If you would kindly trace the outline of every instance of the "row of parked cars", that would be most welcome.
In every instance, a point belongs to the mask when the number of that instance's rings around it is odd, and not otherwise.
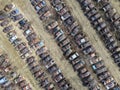
[[[104,1],[106,0],[98,0],[100,1],[94,0],[96,1],[97,1],[97,2],[100,6],[100,10],[101,8],[104,12],[106,18],[114,28],[116,32],[117,31],[120,31],[120,16],[116,10],[115,11],[115,7],[114,9],[113,7],[108,0]]]
[[[12,89],[12,87],[15,88],[14,85],[15,84],[6,77],[6,73],[10,71],[11,67],[11,65],[7,58],[7,55],[5,54],[1,54],[0,57],[0,86],[1,88],[6,90],[10,88]]]
[[[12,19],[13,21],[17,21],[23,18],[23,15],[19,13],[19,10],[15,6],[14,4],[8,4],[4,7],[4,10],[5,12],[11,12],[7,16]],[[14,9],[13,11],[12,9]],[[12,11],[11,11],[12,10]]]
[[[0,57],[0,70],[1,68],[4,72],[8,72],[10,68],[11,70],[10,66],[11,68],[11,66],[10,62],[9,62],[6,54],[1,54]]]
[[[21,40],[17,35],[16,31],[14,30],[14,26],[11,24],[10,23],[11,19],[8,19],[11,17],[7,18],[2,21],[1,22],[0,24],[3,28],[3,32],[6,33],[7,36],[12,45],[14,46],[19,53],[22,59],[24,59],[24,58],[29,56],[30,52],[25,43],[21,41]],[[10,4],[8,5],[6,5],[5,8],[7,8],[9,6],[9,11],[7,10],[8,15],[12,12],[14,11],[14,13],[16,9],[14,4]],[[19,15],[19,12],[15,13],[14,14],[13,16]],[[21,18],[16,20],[16,21],[21,20],[19,19],[23,19]],[[10,7],[11,5],[11,9]],[[12,18],[12,15],[11,16]]]
[[[43,41],[38,38],[32,27],[27,19],[23,18],[22,19],[18,21],[19,28],[23,31],[23,35],[26,37],[26,41],[27,40],[30,47],[35,49],[36,53],[42,60],[42,64],[46,67],[47,71],[51,74],[52,78],[55,82],[57,86],[58,86],[60,90],[68,90],[72,89],[72,88],[68,80],[66,80],[66,79],[62,73],[62,72],[56,64],[48,52],[47,50],[46,52],[47,48],[46,46],[45,46]],[[41,70],[40,65],[39,65],[35,62],[35,58],[34,57],[29,55],[29,57],[28,55],[26,61],[30,69],[30,70],[36,79],[40,82],[40,86],[45,87],[45,90],[52,90],[54,89],[54,85],[50,82],[49,82],[47,77],[45,77],[45,73]],[[18,47],[23,47],[26,45],[26,44],[22,42]],[[15,13],[14,15],[15,15],[19,13]],[[19,50],[18,48],[16,49]]]
[[[110,24],[116,33],[118,33],[119,36],[120,32],[120,16],[116,10],[114,9],[116,8],[113,8],[109,1],[100,0],[98,3],[100,7],[100,10],[101,8],[104,13],[107,20]],[[116,55],[117,57],[118,55],[117,59],[114,59],[118,61],[118,65],[120,68],[120,62],[119,64],[120,59],[118,59],[120,56],[119,57],[120,51],[116,51],[114,52],[115,54],[112,55],[115,56],[116,53]],[[120,37],[116,38],[119,39],[119,38]]]
[[[5,33],[6,33],[8,38],[11,43],[16,49],[19,53],[22,59],[24,59],[24,58],[29,56],[30,52],[25,43],[21,41],[21,40],[18,36],[17,38],[17,34],[15,30],[14,29],[13,25],[9,24],[4,24],[3,31]],[[7,21],[6,20],[6,19],[2,21],[1,24]],[[2,26],[3,26],[3,25],[2,24]]]
[[[3,52],[0,56],[0,84],[1,88],[3,88],[5,90],[16,90],[17,87],[22,90],[32,90],[31,86],[30,86],[28,82],[27,84],[27,82],[21,75],[17,75],[17,73],[13,71],[13,67],[11,65],[9,61],[8,55],[7,54],[3,54]],[[21,77],[22,79],[18,81],[18,78]],[[8,73],[10,73],[9,75],[8,77]],[[10,78],[11,77],[13,78]]]
[[[51,16],[52,14],[51,15],[50,10],[47,6],[45,1],[43,0],[30,0],[31,3],[34,7],[37,12],[37,13],[39,16],[40,20],[45,20]]]
[[[8,25],[9,23],[2,25],[4,27],[3,32],[7,33],[7,37],[8,37],[10,42],[14,45],[15,49],[19,52],[21,57],[22,57],[23,60],[24,58],[31,72],[35,78],[39,83],[39,85],[45,89],[46,90],[52,90],[54,89],[54,85],[49,81],[45,74],[42,70],[40,64],[37,63],[34,56],[31,55],[31,52],[28,47],[26,43],[24,41],[23,43],[21,39],[17,37],[17,33],[14,29],[13,31],[13,27],[12,25]],[[21,76],[20,79],[18,76],[16,84],[17,82],[19,85],[23,85],[25,82],[26,81],[21,80]],[[20,14],[20,12],[18,12],[19,10],[14,7],[15,8],[10,9],[8,14],[16,10],[18,11],[16,12],[18,13],[14,12],[14,15]],[[24,35],[27,35],[29,32],[30,35],[28,36],[27,36],[27,40],[31,40],[31,37],[32,39],[33,40],[32,36],[33,37],[36,37],[30,34],[29,31],[24,32]],[[2,23],[5,22],[6,22],[4,19]],[[18,22],[22,20],[17,20]],[[12,28],[10,28],[8,27],[12,26]],[[8,30],[5,29],[8,28],[10,29],[9,30],[7,29]],[[10,16],[9,18],[11,19]],[[14,21],[13,18],[12,20]],[[22,17],[21,19],[23,19]]]
[[[47,70],[51,75],[53,80],[55,81],[58,86],[60,90],[71,90],[72,88],[69,82],[64,76],[62,73],[62,72],[56,64],[55,62],[51,57],[47,48],[48,47],[45,47],[44,45],[36,51],[36,53],[42,60],[42,64],[45,65],[45,66]]]
[[[14,80],[15,83],[19,86],[21,90],[32,90],[32,89],[25,79],[25,78],[20,75],[18,75]]]
[[[74,71],[77,71],[78,73],[78,75],[82,81],[84,86],[88,86],[89,90],[98,90],[100,89],[97,82],[92,76],[90,72],[87,68],[84,61],[83,62],[83,58],[82,60],[81,57],[76,51],[72,49],[70,40],[67,38],[63,31],[59,26],[57,21],[56,21],[49,23],[47,26],[47,30],[52,33],[58,45],[61,49],[63,51],[63,55],[69,60],[70,64],[72,64],[72,65],[74,69]]]
[[[56,64],[55,62],[50,55],[47,48],[42,40],[39,40],[37,36],[33,37],[32,37],[29,39],[27,39],[27,37],[31,35],[32,33],[32,32],[36,34],[33,30],[32,26],[25,28],[27,27],[23,27],[25,26],[30,22],[26,21],[23,25],[23,22],[22,24],[20,23],[24,21],[22,19],[19,23],[20,27],[23,31],[23,34],[26,38],[28,42],[30,46],[34,48],[36,51],[36,55],[38,55],[42,60],[42,64],[46,67],[47,71],[51,74],[52,78],[56,83],[57,85],[60,89],[61,90],[68,90],[72,88],[69,83],[67,79],[66,81],[66,79],[59,68]],[[44,76],[44,73],[43,74]]]
[[[119,67],[120,65],[120,48],[117,43],[117,42],[113,36],[111,32],[109,27],[108,27],[106,23],[101,16],[96,8],[93,3],[87,0],[81,0],[83,1],[79,1],[84,12],[86,16],[90,21],[93,26],[99,34],[104,42],[106,47],[112,54],[111,56],[112,56],[115,62],[115,64],[116,62]]]
[[[78,76],[80,77],[83,82],[84,87],[85,86],[88,86],[90,90],[98,90],[99,88],[96,81],[95,80],[91,75],[91,74],[86,67],[84,61],[82,60],[81,59],[78,53],[73,51],[71,48],[71,45],[69,40],[65,35],[62,29],[59,28],[61,27],[59,27],[57,22],[51,22],[51,24],[50,22],[48,26],[47,24],[47,29],[54,35],[55,39],[60,47],[61,47],[62,52],[63,50],[63,55],[68,59],[69,57],[69,61],[72,65],[74,69],[74,70],[78,72]],[[50,60],[51,59],[47,52],[46,47],[43,46],[45,45],[41,46],[44,48],[42,49],[37,52],[38,54],[41,58],[45,58],[46,56],[46,61]],[[37,0],[37,2],[34,0],[34,2],[38,3],[38,4],[45,1],[41,0]],[[46,53],[46,55],[43,55],[42,52]],[[51,63],[52,64],[54,65],[54,63],[52,60]],[[33,4],[34,8],[38,7],[39,6],[34,6]],[[45,66],[48,68],[49,68],[49,66]],[[53,66],[52,68],[50,68],[52,71]],[[36,8],[35,10],[37,11]],[[47,62],[42,62],[45,63]],[[39,7],[40,9],[40,6]]]
[[[27,42],[28,40],[28,45],[31,47],[29,48],[38,49],[41,43],[41,40],[38,39],[37,35],[34,31],[30,24],[29,23],[27,19],[24,18],[18,22],[19,26],[20,29],[23,30],[23,32],[22,30],[24,37],[25,35]]]
[[[42,70],[40,64],[37,63],[35,59],[35,57],[31,56],[32,57],[28,57],[26,61],[30,70],[36,79],[38,81],[39,81],[40,86],[44,88],[46,89],[44,90],[53,90],[54,89],[54,85],[49,81],[45,74],[46,73],[42,71],[44,70]]]
[[[15,90],[15,88],[16,88],[14,83],[7,78],[3,71],[0,70],[0,88],[6,90],[12,89],[10,90]]]
[[[95,50],[92,45],[91,45],[82,31],[80,25],[78,25],[78,24],[74,18],[71,14],[69,10],[65,4],[62,0],[50,0],[51,4],[58,14],[59,15],[61,20],[62,20],[63,24],[67,29],[70,34],[74,39],[75,42],[83,53],[84,55],[89,56],[89,61],[93,70],[96,74],[98,78],[101,82],[106,88],[106,89],[111,90],[115,88],[116,88],[117,84],[115,80],[114,80],[112,75],[110,74],[107,74],[107,72],[110,73],[109,72],[105,65],[104,64],[103,60],[98,56]],[[81,2],[87,2],[87,0],[79,0],[80,4]],[[85,5],[82,3],[82,7],[83,6]],[[86,9],[89,10],[89,7]],[[89,6],[92,7],[92,5]],[[93,18],[92,18],[93,20],[95,19]],[[94,12],[93,10],[92,12]],[[98,18],[98,15],[97,16]]]

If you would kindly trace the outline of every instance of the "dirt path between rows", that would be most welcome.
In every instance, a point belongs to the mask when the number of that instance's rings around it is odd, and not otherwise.
[[[110,0],[111,5],[116,9],[119,14],[120,14],[120,1],[118,0]]]

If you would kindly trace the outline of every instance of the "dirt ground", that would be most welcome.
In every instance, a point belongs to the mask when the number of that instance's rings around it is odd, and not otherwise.
[[[110,0],[112,6],[116,9],[119,14],[120,14],[120,1],[118,0]]]
[[[70,8],[72,13],[80,23],[83,27],[83,30],[87,35],[90,41],[98,53],[103,59],[105,63],[106,66],[114,77],[116,81],[120,84],[120,75],[119,77],[120,72],[119,69],[113,61],[113,59],[111,58],[109,53],[104,46],[104,45],[97,34],[96,35],[95,29],[92,28],[89,22],[89,21],[85,16],[82,11],[80,6],[77,1],[73,0],[71,0],[71,2],[68,1],[70,0],[65,0],[67,4]],[[114,2],[116,1],[110,0]]]
[[[0,9],[3,8],[4,5],[8,3],[13,2],[22,12],[27,19],[30,20],[31,23],[36,32],[39,36],[39,37],[45,41],[45,45],[47,46],[50,51],[51,56],[53,57],[55,61],[62,71],[64,75],[70,82],[73,88],[75,88],[75,90],[79,90],[81,87],[81,90],[87,90],[87,88],[82,86],[82,84],[78,76],[77,77],[77,73],[74,72],[72,67],[65,58],[64,58],[60,49],[57,45],[52,36],[46,31],[45,30],[42,23],[39,19],[35,11],[31,5],[29,0],[20,0],[22,1],[18,0],[0,0],[1,5],[0,8]],[[19,56],[15,50],[10,44],[7,39],[2,32],[1,30],[2,35],[0,37],[1,37],[0,40],[1,38],[0,45],[1,43],[1,48],[3,48],[7,51],[9,51],[7,52],[11,54],[9,54],[11,58],[11,63],[12,61],[14,65],[17,66],[18,71],[22,74],[21,75],[25,76],[29,82],[31,82],[32,87],[33,85],[33,90],[43,90],[39,88],[36,81],[35,81],[26,65],[25,66],[25,62],[24,64],[19,57]],[[24,39],[23,37],[22,39]],[[22,67],[24,68],[21,68]]]

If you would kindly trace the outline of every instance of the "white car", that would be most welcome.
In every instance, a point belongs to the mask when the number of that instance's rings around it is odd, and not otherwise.
[[[70,56],[69,59],[71,61],[79,57],[79,54],[76,52]]]

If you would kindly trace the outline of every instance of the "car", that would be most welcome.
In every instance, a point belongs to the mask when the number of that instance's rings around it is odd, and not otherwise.
[[[14,20],[12,21],[17,21],[21,19],[23,19],[23,15],[21,14],[20,14],[10,17]]]
[[[68,59],[69,59],[70,62],[73,60],[77,59],[79,56],[80,55],[76,52],[75,52],[71,54]]]
[[[83,48],[82,51],[85,55],[91,54],[91,53],[95,52],[95,48],[94,50],[93,46],[90,46]]]
[[[59,83],[60,81],[64,79],[64,77],[62,73],[59,74],[54,77],[51,78],[53,78],[55,82]]]
[[[0,23],[0,25],[3,27],[8,25],[10,21],[8,19],[6,19],[4,20]]]
[[[64,21],[71,17],[71,14],[68,12],[67,12],[61,16],[61,20]]]
[[[6,27],[3,29],[4,34],[5,33],[9,33],[12,29],[13,31],[13,25],[10,25]]]
[[[15,8],[17,9],[12,10],[10,13],[11,16],[14,16],[19,14],[19,9]]]

